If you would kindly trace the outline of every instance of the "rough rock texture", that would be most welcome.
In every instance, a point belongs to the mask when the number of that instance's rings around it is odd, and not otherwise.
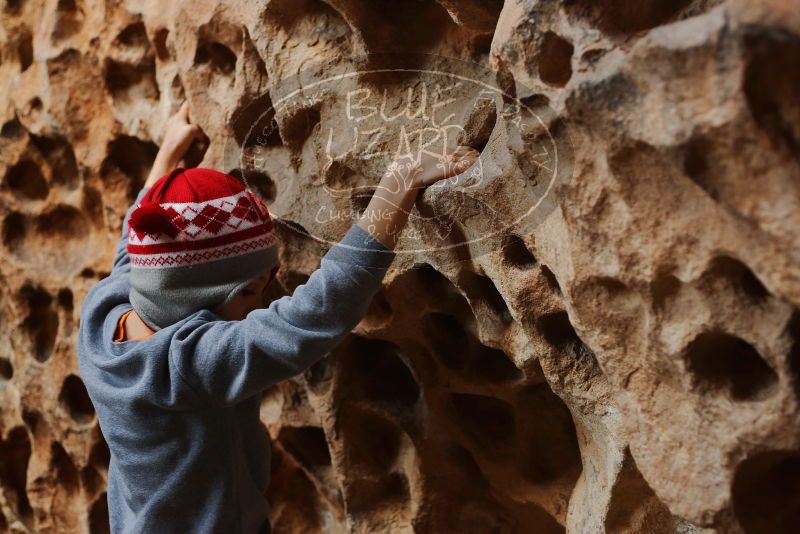
[[[464,117],[462,139],[482,146],[487,179],[469,190],[451,184],[427,191],[417,206],[421,214],[460,206],[441,233],[441,216],[413,219],[406,240],[429,248],[399,256],[368,316],[334,354],[299,378],[265,391],[262,414],[274,442],[273,480],[269,493],[276,532],[533,532],[540,533],[795,532],[800,520],[800,22],[796,0],[447,0],[429,1],[305,0],[168,2],[76,0],[4,0],[0,17],[0,232],[0,532],[102,532],[108,529],[104,487],[109,454],[77,368],[74,351],[80,303],[88,288],[107,273],[124,211],[149,171],[167,117],[185,97],[211,143],[191,160],[248,176],[283,222],[281,291],[288,294],[314,270],[327,245],[296,230],[335,239],[348,221],[322,227],[315,218],[320,207],[364,206],[364,195],[338,198],[330,191],[373,185],[382,171],[378,162],[351,157],[326,166],[321,150],[332,128],[341,144],[349,140],[336,99],[306,99],[264,118],[247,110],[254,101],[279,97],[266,89],[303,69],[312,81],[337,70],[381,66],[380,52],[416,51],[459,58],[496,71],[496,83],[522,104],[537,109],[557,142],[570,147],[569,172],[542,219],[475,245],[468,239],[495,226],[497,217],[532,201],[524,184],[532,178],[530,154],[513,134],[509,115],[484,102]],[[358,77],[352,86],[385,90],[394,109],[402,105],[406,79]],[[231,163],[241,151],[263,163],[255,171]],[[247,134],[265,120],[264,139],[250,144]],[[436,64],[435,56],[421,56],[419,68]],[[454,235],[470,242],[442,248]]]

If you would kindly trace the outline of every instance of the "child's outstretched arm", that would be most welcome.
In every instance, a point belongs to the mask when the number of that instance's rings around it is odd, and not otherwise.
[[[160,178],[179,165],[192,141],[203,137],[202,129],[190,122],[188,102],[184,102],[178,112],[169,118],[166,124],[165,135],[146,181],[133,203],[129,208],[124,216],[121,235],[117,243],[115,257],[112,264],[112,275],[122,274],[130,271],[129,257],[127,253],[128,221],[132,212],[148,188]]]
[[[477,151],[467,146],[459,146],[447,156],[436,158],[426,153],[421,156],[419,162],[414,162],[407,158],[400,159],[391,164],[382,178],[370,202],[358,221],[358,225],[387,247],[393,249],[399,236],[407,221],[408,216],[420,191],[425,187],[445,178],[449,178],[465,171],[474,164],[479,155]]]
[[[467,160],[459,168],[455,159],[440,169],[426,162],[421,167],[407,166],[396,174],[390,171],[380,182],[386,187],[380,195],[374,195],[365,213],[389,210],[372,225],[369,215],[350,227],[342,240],[332,246],[322,259],[321,264],[305,284],[298,286],[292,295],[273,301],[268,308],[254,310],[242,321],[222,321],[209,311],[186,323],[172,338],[169,351],[169,370],[175,374],[169,382],[179,387],[184,382],[206,407],[232,405],[258,393],[272,384],[300,374],[336,347],[363,317],[394,257],[393,249],[397,235],[404,225],[419,188],[466,169],[475,161],[477,154],[470,149],[461,149],[455,157]]]

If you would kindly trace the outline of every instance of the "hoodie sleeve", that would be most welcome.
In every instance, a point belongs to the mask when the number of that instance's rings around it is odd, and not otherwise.
[[[354,223],[342,239],[322,257],[320,268],[313,273],[305,284],[297,287],[293,294],[272,302],[268,308],[251,311],[243,321],[209,321],[206,315],[189,321],[173,335],[169,350],[169,363],[196,393],[206,398],[210,405],[232,405],[265,389],[270,385],[301,373],[332,350],[359,323],[374,296],[396,254]]]
[[[130,262],[127,250],[127,240],[129,228],[128,222],[133,211],[141,199],[149,188],[144,188],[138,193],[134,202],[129,208],[124,216],[121,235],[116,244],[116,252],[112,265],[111,276],[130,273]]]

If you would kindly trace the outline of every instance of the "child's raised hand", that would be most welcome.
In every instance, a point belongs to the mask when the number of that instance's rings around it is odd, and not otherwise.
[[[206,137],[198,125],[191,123],[189,112],[189,104],[186,100],[177,112],[167,120],[164,138],[144,187],[149,187],[162,176],[166,174],[179,165],[192,142],[196,140],[202,140]]]
[[[414,165],[410,162],[410,158],[402,158],[393,163],[393,166],[399,166],[401,173],[410,188],[422,188],[447,178],[453,177],[466,171],[475,163],[480,155],[478,151],[468,146],[462,145],[443,156],[437,156],[427,153],[423,153],[418,164]],[[402,172],[403,167],[411,171]]]
[[[190,122],[188,101],[185,101],[177,112],[167,120],[166,129],[163,142],[160,151],[166,151],[174,160],[176,164],[182,159],[192,141],[197,140],[202,140],[204,135],[200,127]]]

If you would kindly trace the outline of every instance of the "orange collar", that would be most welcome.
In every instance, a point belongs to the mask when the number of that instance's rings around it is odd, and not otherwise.
[[[122,314],[118,322],[115,336],[113,340],[115,342],[120,342],[134,340],[141,340],[146,339],[151,336],[155,332],[152,332],[142,337],[134,338],[128,338],[125,328],[125,323],[127,318],[133,310],[132,309]]]

